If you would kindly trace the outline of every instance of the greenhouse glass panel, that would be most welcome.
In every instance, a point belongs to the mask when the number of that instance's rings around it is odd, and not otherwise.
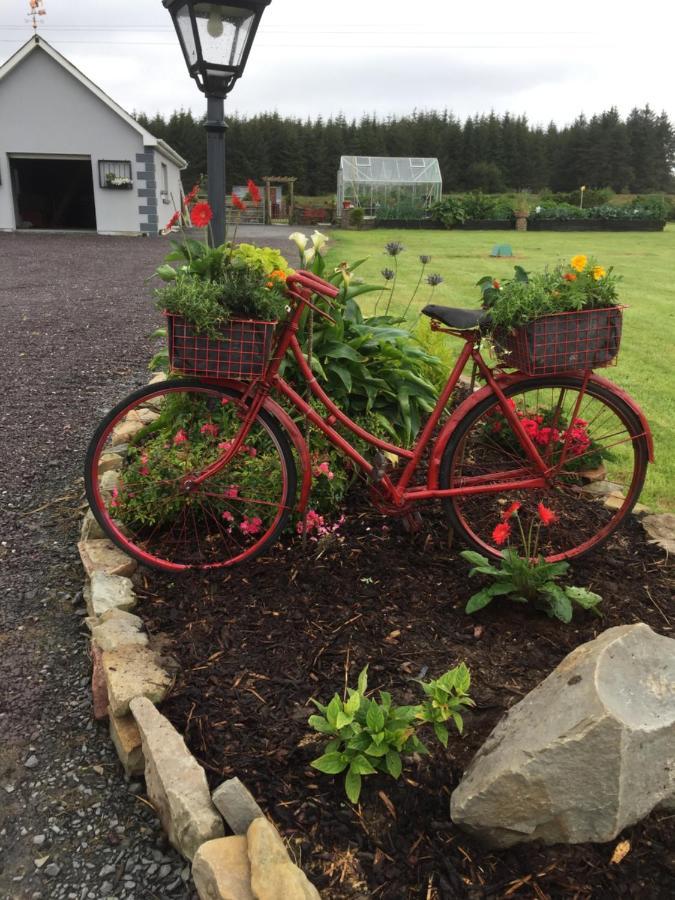
[[[337,199],[339,208],[361,207],[366,214],[384,218],[422,218],[430,207],[442,199],[442,179],[438,160],[433,158],[341,156],[337,180]]]

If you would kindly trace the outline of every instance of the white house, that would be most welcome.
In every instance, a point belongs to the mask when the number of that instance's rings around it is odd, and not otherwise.
[[[181,201],[180,171],[187,162],[163,141],[154,137],[40,36],[35,35],[0,67],[0,230],[31,229],[89,229],[105,234],[158,234]]]

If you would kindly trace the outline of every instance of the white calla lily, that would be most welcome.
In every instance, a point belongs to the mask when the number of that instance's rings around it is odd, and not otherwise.
[[[300,254],[304,254],[306,248],[309,241],[306,235],[300,232],[294,232],[289,236],[289,240],[295,243],[300,253]]]
[[[305,266],[310,266],[315,258],[316,252],[314,248],[311,247],[305,251],[303,255],[303,262]]]
[[[315,230],[311,237],[312,243],[314,248],[316,252],[320,252],[327,243],[329,239],[328,237],[317,230]]]

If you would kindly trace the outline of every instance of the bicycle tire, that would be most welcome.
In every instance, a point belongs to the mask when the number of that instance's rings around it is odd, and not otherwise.
[[[270,412],[260,409],[244,445],[228,466],[189,495],[182,488],[193,467],[201,471],[222,453],[218,440],[239,429],[244,390],[211,385],[195,378],[169,380],[135,390],[115,406],[98,425],[88,447],[85,462],[85,492],[94,517],[113,543],[140,562],[156,569],[174,572],[219,569],[253,559],[272,545],[284,529],[295,505],[297,474],[291,443],[284,428]],[[235,475],[251,482],[252,471],[257,479],[245,495],[234,481]],[[111,461],[101,459],[108,452],[116,469],[106,469]],[[125,435],[124,427],[129,434],[128,445],[117,439]],[[106,480],[106,470],[118,473]],[[173,430],[173,441],[165,437]]]
[[[443,503],[449,524],[465,543],[491,558],[501,558],[503,547],[491,533],[511,503],[521,503],[520,519],[528,529],[531,522],[538,523],[538,503],[543,502],[556,513],[558,524],[550,528],[540,527],[542,555],[549,561],[576,559],[598,548],[613,534],[635,505],[644,484],[649,456],[648,443],[638,416],[620,396],[604,386],[588,382],[586,397],[577,413],[581,437],[590,441],[579,457],[570,457],[550,488],[540,491],[514,490],[461,497],[444,498]],[[486,436],[486,428],[504,427],[505,420],[494,395],[485,399],[459,423],[443,451],[438,484],[444,489],[460,486],[463,470],[466,476],[493,471],[490,467],[498,455],[495,446],[503,446],[504,437]],[[578,393],[584,381],[576,376],[544,376],[530,378],[505,388],[504,392],[524,420],[525,412],[536,428],[543,428],[532,416],[542,391]],[[606,494],[594,493],[593,482],[587,482],[583,469],[571,468],[605,453],[601,465],[609,464],[610,457],[623,453],[627,460],[610,463],[615,471],[627,471],[623,482],[605,482],[623,489],[623,502],[615,496],[616,510],[607,506]],[[601,426],[608,414],[594,411],[593,423],[581,416],[591,406],[590,401],[602,407],[622,425],[627,436],[619,441],[620,433],[608,431],[607,447],[595,438],[600,430],[612,428],[611,424]],[[502,451],[505,469],[513,468],[515,459],[521,465],[526,464],[524,452],[509,428],[518,448]],[[610,449],[626,445],[626,451]],[[549,442],[555,437],[549,427]]]

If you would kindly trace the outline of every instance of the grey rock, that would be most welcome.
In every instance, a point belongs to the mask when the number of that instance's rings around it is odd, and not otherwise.
[[[29,756],[27,760],[24,763],[25,768],[32,769],[38,766],[39,762],[37,756],[33,755]]]
[[[32,840],[33,844],[39,847],[43,846],[46,841],[46,837],[43,833],[39,835],[35,835]]]
[[[263,812],[260,808],[252,795],[239,779],[239,778],[235,777],[224,782],[212,794],[212,801],[235,835],[245,835],[252,821],[256,818],[264,816]]]
[[[223,836],[224,832],[223,823],[212,803],[204,771],[188,750],[183,739],[164,716],[159,713],[151,702],[145,697],[137,697],[130,702],[130,708],[140,731],[145,762],[145,777],[148,796],[158,814],[171,843],[190,861],[200,844],[210,839]]]
[[[655,543],[667,552],[671,554],[675,554],[675,514],[671,513],[664,513],[666,514],[648,515],[642,519],[642,524],[650,539],[650,543]]]
[[[675,769],[672,749],[675,743],[675,640],[656,634],[644,623],[611,628],[569,654],[543,682],[510,710],[480,749],[451,798],[451,816],[454,822],[488,845],[501,848],[537,839],[549,844],[611,841],[626,827],[636,823],[675,791]]]
[[[101,617],[110,610],[117,609],[124,611],[128,611],[136,605],[137,599],[133,590],[133,585],[130,579],[121,575],[110,575],[100,571],[95,571],[83,592],[89,615],[93,617]]]
[[[45,866],[44,870],[45,874],[49,877],[56,877],[60,873],[61,869],[59,865],[55,863],[50,863],[49,865]]]

